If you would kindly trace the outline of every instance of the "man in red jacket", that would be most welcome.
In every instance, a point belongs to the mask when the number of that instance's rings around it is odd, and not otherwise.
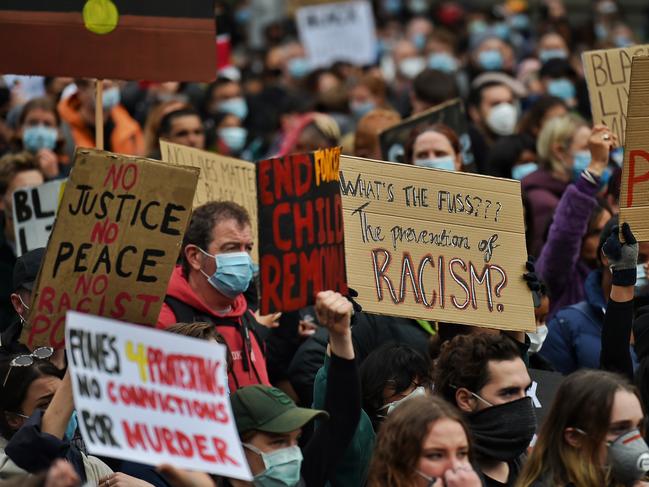
[[[250,256],[254,244],[251,223],[247,211],[238,204],[231,202],[209,202],[195,209],[185,236],[181,253],[181,264],[175,268],[169,284],[165,300],[156,326],[163,329],[178,322],[211,322],[224,338],[232,356],[233,367],[229,377],[229,385],[231,393],[241,387],[254,384],[269,384],[262,343],[254,330],[259,327],[243,294],[251,284],[255,267]]]

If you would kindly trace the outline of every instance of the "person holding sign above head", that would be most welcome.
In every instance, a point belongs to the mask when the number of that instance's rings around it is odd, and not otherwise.
[[[444,124],[435,124],[425,128],[414,135],[406,147],[406,161],[417,166],[452,171],[461,171],[462,167],[462,156],[459,138],[453,130]]]
[[[144,142],[142,129],[121,104],[121,98],[119,86],[115,81],[103,80],[103,108],[105,149],[114,152],[137,156],[144,155]],[[72,134],[71,146],[91,148],[95,147],[95,107],[96,101],[94,80],[84,79],[75,80],[77,91],[68,97],[61,100],[58,106],[59,113],[64,122],[68,124]]]
[[[13,219],[13,193],[18,188],[26,186],[37,186],[44,182],[43,176],[37,165],[33,156],[29,153],[25,152],[17,154],[8,154],[0,159],[0,207],[1,212],[0,217],[4,232],[0,235],[0,284],[0,323],[0,331],[6,328],[17,318],[10,302],[10,295],[13,290],[11,286],[11,278],[16,260],[16,246]]]
[[[220,479],[219,486],[242,487],[246,486],[265,487],[314,487],[323,486],[329,479],[353,435],[360,417],[360,383],[351,334],[352,303],[338,292],[324,291],[317,294],[315,308],[319,323],[329,331],[328,353],[330,358],[324,411],[298,407],[282,390],[264,385],[253,385],[240,388],[231,395],[232,409],[248,463],[254,477],[253,482],[247,482],[231,479]],[[210,487],[215,485],[206,474],[192,473],[164,465],[159,470],[177,487]],[[303,448],[298,447],[298,441],[304,427],[317,417],[323,420]]]
[[[170,280],[165,300],[156,325],[163,329],[179,322],[210,322],[224,338],[232,355],[233,369],[229,376],[229,387],[232,392],[243,386],[254,384],[269,384],[262,342],[257,333],[259,325],[255,319],[244,295],[252,283],[255,267],[250,256],[254,243],[250,217],[244,208],[234,202],[209,202],[195,209],[185,235],[181,252],[181,265],[176,267]]]
[[[533,384],[520,353],[520,349],[510,337],[482,332],[457,336],[443,345],[434,369],[435,392],[462,411],[473,434],[477,465],[484,476],[486,487],[513,486],[524,462],[524,454],[531,442],[536,429],[536,418],[531,398],[526,396],[527,389]]]

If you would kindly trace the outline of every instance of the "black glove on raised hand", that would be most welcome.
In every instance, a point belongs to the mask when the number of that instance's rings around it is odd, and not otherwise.
[[[612,281],[613,285],[622,286],[633,286],[636,282],[636,274],[639,249],[639,245],[630,228],[628,223],[623,223],[621,229],[624,242],[620,241],[618,225],[614,227],[611,234],[603,245],[602,249],[609,261],[609,266],[612,273]]]
[[[546,293],[545,286],[538,275],[535,270],[535,261],[533,257],[528,257],[526,264],[525,263],[527,272],[523,275],[523,277],[528,287],[532,293],[534,305],[537,308],[541,306],[542,298]]]

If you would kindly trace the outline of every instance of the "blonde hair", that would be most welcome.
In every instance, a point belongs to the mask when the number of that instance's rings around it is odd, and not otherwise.
[[[559,117],[553,118],[544,125],[539,134],[537,141],[537,153],[539,162],[543,167],[552,171],[565,174],[567,170],[563,161],[556,157],[553,149],[557,144],[566,149],[570,146],[577,130],[582,127],[588,127],[587,123],[579,116],[573,114],[569,114]]]

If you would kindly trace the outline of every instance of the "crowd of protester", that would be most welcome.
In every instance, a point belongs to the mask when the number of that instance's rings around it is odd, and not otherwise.
[[[254,479],[253,484],[180,469],[91,456],[80,436],[64,351],[43,347],[31,350],[19,342],[45,249],[33,250],[17,258],[12,211],[14,189],[70,175],[76,147],[95,147],[95,81],[84,79],[7,76],[0,78],[0,376],[0,486],[235,486],[378,487],[575,486],[648,486],[649,452],[646,442],[645,408],[649,405],[649,242],[640,242],[618,216],[623,150],[611,129],[591,117],[580,53],[593,48],[628,47],[643,40],[628,25],[621,1],[593,0],[587,12],[573,12],[564,0],[484,2],[408,0],[373,0],[377,39],[375,63],[358,67],[342,60],[327,67],[312,68],[285,2],[277,0],[216,1],[215,18],[218,34],[228,34],[232,53],[211,84],[102,81],[105,150],[159,159],[159,139],[252,161],[339,145],[345,154],[383,160],[378,135],[406,118],[458,97],[464,102],[472,157],[466,158],[460,134],[440,123],[413,132],[405,149],[404,164],[517,179],[521,182],[528,259],[524,276],[535,302],[536,331],[527,333],[370,314],[357,305],[353,289],[346,297],[330,290],[318,294],[314,307],[261,317],[251,253],[257,245],[247,210],[232,202],[210,202],[194,210],[157,324],[159,329],[225,345],[228,350],[228,383],[234,419]],[[553,371],[565,376],[541,425],[536,418],[530,369]]]

